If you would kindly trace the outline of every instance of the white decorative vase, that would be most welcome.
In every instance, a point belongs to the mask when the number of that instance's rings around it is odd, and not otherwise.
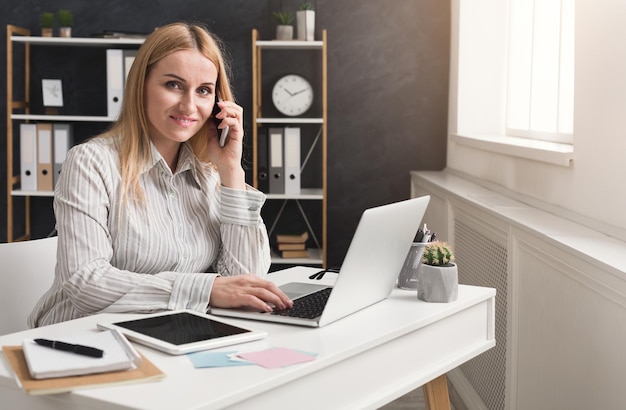
[[[60,27],[59,29],[59,33],[60,37],[63,37],[67,38],[71,37],[72,28],[70,27]]]
[[[276,39],[279,40],[293,40],[293,26],[289,25],[278,25],[276,28]]]
[[[428,302],[444,303],[456,300],[458,296],[458,273],[456,264],[450,263],[446,266],[436,266],[426,265],[422,263],[418,272],[417,287],[417,295],[419,299]]]
[[[297,39],[299,40],[314,41],[315,25],[315,10],[299,10],[296,12],[297,24]]]

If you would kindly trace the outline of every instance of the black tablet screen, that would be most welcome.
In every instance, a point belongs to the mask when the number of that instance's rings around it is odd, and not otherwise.
[[[117,325],[139,333],[153,337],[175,345],[179,345],[227,336],[239,334],[248,332],[248,330],[240,328],[227,324],[184,312],[178,313],[115,323]]]

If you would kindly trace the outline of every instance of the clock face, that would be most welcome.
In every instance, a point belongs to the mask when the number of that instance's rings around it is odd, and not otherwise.
[[[283,77],[278,80],[274,86],[272,93],[272,100],[276,108],[283,114],[289,116],[295,116],[300,115],[307,111],[311,106],[313,101],[313,90],[311,84],[304,78],[298,75],[291,74]]]

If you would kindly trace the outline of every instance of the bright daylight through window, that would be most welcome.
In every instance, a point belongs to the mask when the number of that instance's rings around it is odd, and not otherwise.
[[[574,97],[574,0],[510,0],[510,20],[508,58],[507,116],[506,121],[508,135],[572,144]]]

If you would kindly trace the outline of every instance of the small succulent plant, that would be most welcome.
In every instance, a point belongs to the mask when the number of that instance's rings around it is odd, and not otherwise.
[[[299,7],[299,10],[314,10],[313,4],[309,1],[304,1],[306,2],[301,3]]]
[[[59,25],[62,27],[72,27],[73,25],[73,15],[71,11],[66,9],[62,9],[57,12],[57,16],[59,21]]]
[[[294,18],[294,14],[292,12],[286,11],[275,11],[277,12],[273,12],[273,15],[280,25],[289,25],[293,22]]]
[[[55,17],[54,13],[48,12],[44,12],[40,14],[40,20],[39,18],[40,26],[40,27],[45,28],[53,28],[54,22],[54,17]]]
[[[454,261],[454,256],[452,251],[449,245],[444,242],[436,241],[428,243],[424,248],[424,251],[421,258],[421,262],[428,265],[435,266],[445,266]]]

